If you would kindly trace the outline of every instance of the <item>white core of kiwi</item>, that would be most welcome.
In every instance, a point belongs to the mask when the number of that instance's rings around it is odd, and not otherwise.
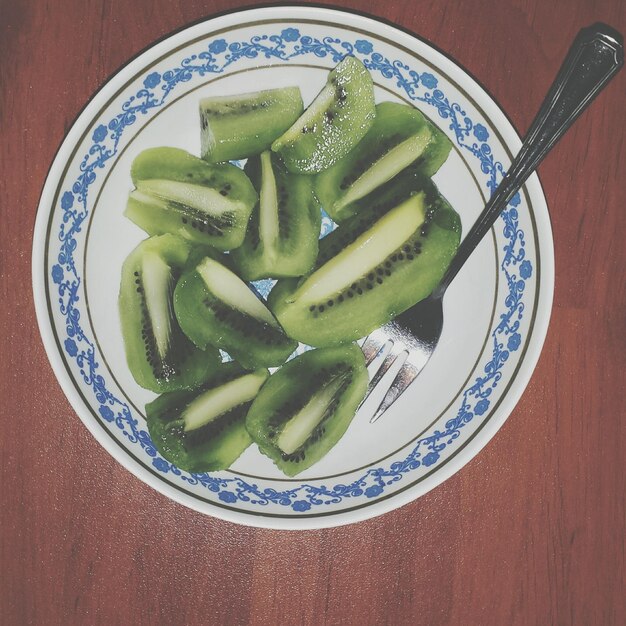
[[[301,137],[302,133],[302,129],[306,126],[310,127],[314,130],[313,126],[321,119],[321,114],[329,108],[335,100],[336,96],[336,87],[332,84],[328,82],[305,111],[287,131],[273,143],[271,147],[273,151],[277,151],[285,145],[291,143]]]
[[[231,307],[278,328],[279,324],[266,306],[236,274],[218,262],[207,257],[195,268],[208,289],[215,297]]]
[[[304,444],[326,415],[329,407],[344,381],[346,376],[339,376],[314,393],[308,402],[293,416],[287,421],[277,439],[277,446],[286,454],[291,454]]]
[[[128,207],[132,207],[131,200],[140,205],[146,204],[161,209],[168,209],[167,199],[160,197],[134,189],[129,195],[129,203]]]
[[[270,151],[265,151],[260,155],[261,169],[261,188],[259,200],[259,230],[260,238],[264,245],[264,250],[268,252],[274,249],[274,245],[279,235],[278,208],[278,197],[275,176],[273,170]]]
[[[204,157],[206,155],[210,155],[214,150],[217,144],[216,138],[209,120],[205,118],[205,123],[201,133],[201,150],[200,154]],[[200,114],[202,119],[204,113],[201,105],[201,110]]]
[[[425,220],[424,193],[421,192],[412,196],[380,218],[372,227],[363,233],[359,237],[307,278],[293,295],[293,301],[299,300],[304,306],[322,301],[342,291],[364,276],[364,268],[374,268],[403,244]]]
[[[163,361],[168,353],[171,335],[171,321],[173,316],[171,302],[172,277],[170,268],[160,255],[154,252],[146,252],[142,259],[142,284],[147,308],[159,356]]]
[[[137,181],[137,190],[162,199],[176,202],[196,209],[210,215],[219,215],[227,211],[233,211],[235,202],[222,195],[218,190],[206,186],[161,179],[151,179]]]
[[[204,426],[235,407],[253,400],[268,376],[268,372],[264,370],[258,370],[228,382],[216,388],[208,390],[196,397],[185,409],[182,413],[185,431],[195,430]]]
[[[431,132],[426,127],[391,149],[371,165],[347,190],[343,196],[334,203],[334,208],[338,210],[363,197],[398,174],[424,153],[432,138]]]

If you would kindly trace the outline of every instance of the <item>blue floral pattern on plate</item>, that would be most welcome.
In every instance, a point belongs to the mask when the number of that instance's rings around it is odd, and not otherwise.
[[[81,280],[74,256],[82,226],[89,213],[88,200],[90,188],[118,150],[119,143],[126,129],[164,104],[180,86],[195,77],[221,73],[241,59],[265,58],[286,61],[308,56],[328,58],[335,64],[349,53],[359,57],[373,74],[393,81],[398,89],[447,123],[459,147],[478,160],[488,189],[493,190],[504,172],[502,164],[494,159],[487,127],[470,119],[460,104],[451,101],[439,87],[439,79],[431,72],[418,72],[399,60],[390,59],[376,51],[374,43],[366,39],[349,41],[333,37],[314,38],[292,26],[275,34],[254,36],[245,41],[229,41],[221,37],[210,41],[203,52],[183,58],[179,65],[161,73],[152,71],[143,78],[143,87],[123,103],[120,111],[105,124],[99,124],[92,132],[92,143],[80,164],[80,172],[70,189],[63,190],[60,201],[62,221],[58,234],[59,251],[49,274],[58,292],[58,305],[65,322],[64,351],[77,364],[80,374],[99,404],[98,413],[104,421],[115,425],[132,444],[137,444],[152,460],[152,466],[159,473],[178,476],[190,485],[201,485],[228,506],[238,502],[262,506],[274,503],[297,513],[363,496],[372,501],[420,466],[430,467],[438,464],[444,450],[458,439],[464,426],[489,410],[493,391],[502,377],[502,369],[511,352],[518,350],[522,342],[520,326],[525,307],[524,299],[525,283],[533,274],[533,263],[526,258],[525,237],[518,220],[519,194],[514,197],[501,219],[506,242],[501,268],[507,283],[506,309],[491,333],[491,356],[480,375],[463,392],[456,416],[445,423],[445,429],[438,429],[417,440],[408,455],[387,467],[370,468],[350,484],[318,485],[303,483],[284,490],[261,487],[240,477],[182,472],[159,455],[146,430],[142,429],[126,403],[115,397],[99,370],[94,343],[82,328],[78,294]],[[327,217],[323,220],[324,232],[332,229],[332,221]]]

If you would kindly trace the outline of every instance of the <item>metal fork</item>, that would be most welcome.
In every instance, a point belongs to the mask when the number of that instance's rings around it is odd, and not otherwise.
[[[415,379],[426,364],[437,346],[443,327],[442,301],[446,290],[461,268],[513,196],[519,190],[541,161],[586,107],[623,65],[623,39],[620,33],[605,24],[596,24],[580,31],[573,43],[563,64],[526,136],[520,151],[504,177],[460,246],[446,273],[431,295],[366,337],[362,346],[371,375],[375,373],[368,388],[368,394],[379,385],[384,375],[396,362],[401,364],[398,373],[370,421],[374,422],[393,404]],[[399,361],[406,354],[404,362]]]

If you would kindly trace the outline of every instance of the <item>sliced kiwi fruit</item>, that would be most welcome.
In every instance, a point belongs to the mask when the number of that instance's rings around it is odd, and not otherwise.
[[[134,249],[123,264],[119,300],[120,320],[128,366],[134,378],[139,385],[152,391],[161,392],[193,388],[203,383],[215,369],[220,361],[219,352],[214,349],[200,350],[189,341],[180,328],[173,311],[172,297],[176,282],[192,250],[192,246],[187,242],[173,235],[167,234],[146,239]]]
[[[201,154],[203,159],[214,163],[247,158],[269,149],[273,141],[285,132],[303,112],[303,105],[300,89],[296,87],[285,87],[238,95],[207,97],[200,100],[201,142]]]
[[[251,182],[242,170],[230,164],[210,164],[182,150],[175,148],[162,147],[145,150],[136,157],[131,168],[131,175],[136,188],[130,194],[125,212],[126,216],[151,235],[171,233],[192,241],[211,246],[219,250],[230,250],[242,244],[250,214],[258,198],[257,194]]]
[[[248,369],[282,365],[298,344],[288,337],[262,300],[252,291],[251,287],[224,265],[213,259],[207,257],[182,275],[174,291],[174,307],[176,316],[183,331],[195,345],[201,348],[212,346],[219,347]]]
[[[333,166],[316,176],[315,191],[325,210],[335,221],[340,222],[356,212],[355,204],[392,179],[409,165],[414,172],[431,177],[445,161],[451,148],[450,140],[417,109],[410,105],[388,102],[376,105],[376,115],[374,123],[361,142]]]
[[[234,362],[224,363],[198,390],[171,392],[160,396],[146,406],[148,431],[159,452],[179,469],[192,472],[216,471],[226,469],[239,457],[252,441],[245,427],[245,420],[249,407],[270,374],[265,368],[247,372]]]
[[[346,431],[365,395],[368,382],[368,377],[363,354],[356,344],[312,350],[297,356],[272,375],[253,402],[246,419],[246,426],[252,438],[262,452],[272,459],[279,469],[289,476],[294,476],[317,462],[336,444]]]
[[[326,84],[311,104],[287,131],[272,143],[272,150],[280,154],[288,170],[297,173],[311,174],[320,172],[330,167],[349,152],[363,137],[372,125],[376,113],[372,78],[362,62],[352,56],[346,56],[330,73]]]
[[[383,215],[411,196],[426,189],[432,189],[432,181],[420,173],[417,168],[411,165],[403,170],[387,182],[381,185],[364,197],[343,207],[339,216],[335,215],[334,220],[340,224],[358,215],[364,220],[370,222]]]
[[[318,201],[313,192],[311,177],[289,173],[274,153],[265,150],[260,156],[248,159],[245,169],[259,194],[259,201],[253,210],[243,245],[231,253],[230,257],[240,276],[246,280],[295,276],[301,276],[310,271],[316,259],[321,222],[321,213]]]
[[[380,217],[376,212],[360,214],[348,220],[320,241],[320,250],[315,268],[311,274],[300,279],[285,279],[276,283],[268,299],[268,304],[289,336],[313,346],[326,346],[355,340],[384,324],[420,300],[428,296],[441,279],[458,246],[460,235],[460,218],[430,181],[426,179],[422,183],[423,191],[414,194]]]

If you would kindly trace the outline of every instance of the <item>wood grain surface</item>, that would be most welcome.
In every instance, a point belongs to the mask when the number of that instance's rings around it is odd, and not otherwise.
[[[3,626],[28,624],[305,625],[338,624],[597,625],[626,623],[625,581],[626,255],[626,71],[622,72],[569,133],[540,169],[555,234],[556,286],[551,325],[538,367],[517,408],[491,443],[458,474],[416,502],[371,521],[337,529],[289,533],[244,528],[195,513],[154,492],[114,461],[86,430],[67,402],[49,365],[37,329],[31,291],[31,242],[37,204],[47,170],[63,137],[90,95],[122,64],[157,39],[193,21],[251,1],[1,0],[0,5],[0,271],[1,285],[0,412],[1,488],[0,621]],[[353,0],[336,3],[388,19],[426,38],[464,65],[497,98],[520,133],[524,133],[576,32],[599,19],[626,32],[625,0],[391,0],[383,2]]]

